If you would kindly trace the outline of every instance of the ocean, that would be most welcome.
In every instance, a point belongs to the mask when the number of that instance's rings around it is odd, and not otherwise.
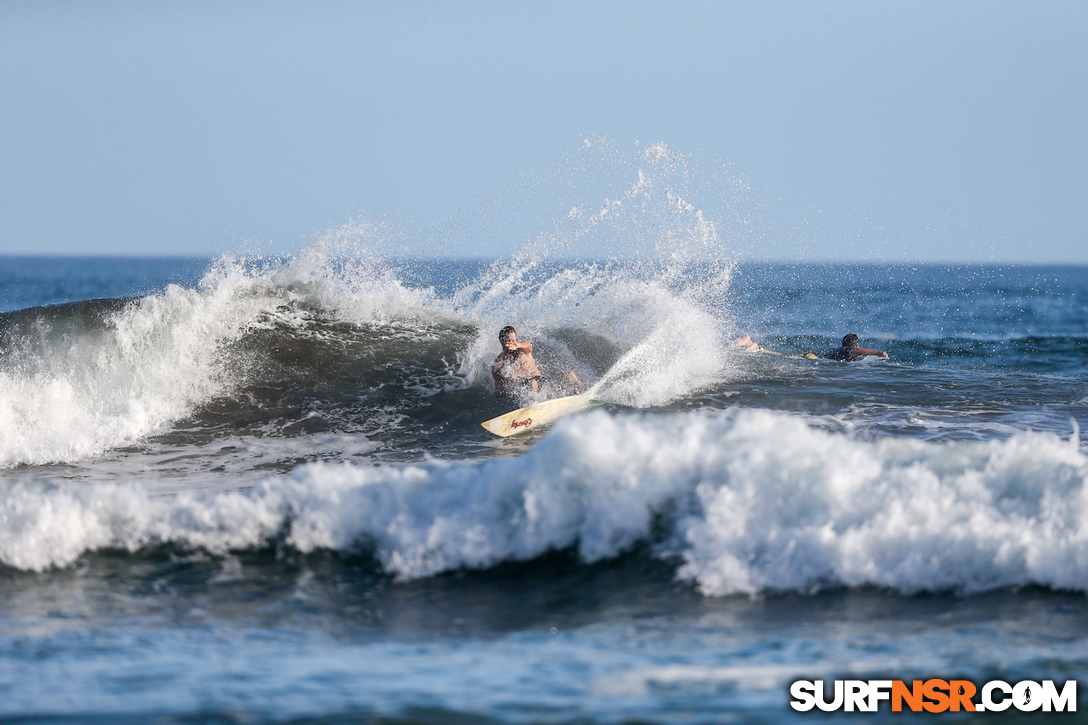
[[[739,723],[916,721],[905,713],[798,712],[790,706],[794,681],[872,680],[1079,681],[1078,705],[1088,707],[1088,461],[1080,432],[1088,427],[1088,268],[1055,266],[750,263],[712,254],[644,254],[626,258],[521,250],[501,259],[421,259],[317,243],[294,255],[202,259],[0,258],[0,723]],[[547,396],[562,394],[551,373],[574,370],[599,404],[544,429],[500,440],[479,424],[521,403],[496,399],[490,373],[501,326],[532,342]],[[801,357],[835,347],[848,332],[889,356],[842,363]],[[1061,721],[1064,715],[1012,708],[1001,713],[947,713],[956,722]],[[731,341],[744,333],[778,355],[736,351]]]

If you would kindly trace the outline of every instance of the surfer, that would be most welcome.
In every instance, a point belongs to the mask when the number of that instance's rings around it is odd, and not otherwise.
[[[514,326],[505,326],[499,333],[499,340],[503,350],[496,358],[491,369],[495,384],[496,394],[500,398],[507,392],[506,387],[510,383],[519,385],[536,400],[542,375],[532,354],[533,346],[528,340],[518,341]],[[584,388],[573,371],[566,371],[565,377],[579,393],[584,392]]]
[[[840,347],[831,349],[819,357],[826,359],[837,361],[852,362],[863,356],[874,356],[884,359],[888,359],[888,354],[885,352],[859,347],[859,337],[855,334],[851,333],[844,336]]]

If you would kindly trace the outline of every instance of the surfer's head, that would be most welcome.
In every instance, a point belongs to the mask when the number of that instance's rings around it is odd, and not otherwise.
[[[499,333],[499,340],[504,349],[510,349],[511,346],[516,348],[517,336],[514,326],[504,326]]]
[[[851,333],[846,335],[845,335],[842,341],[842,347],[849,348],[856,348],[860,346],[859,337],[855,334]]]

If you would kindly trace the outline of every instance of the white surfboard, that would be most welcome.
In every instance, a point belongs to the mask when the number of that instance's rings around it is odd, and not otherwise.
[[[592,406],[601,402],[583,394],[579,394],[546,401],[512,411],[482,423],[483,427],[493,434],[504,437],[537,429],[545,426],[562,417]]]

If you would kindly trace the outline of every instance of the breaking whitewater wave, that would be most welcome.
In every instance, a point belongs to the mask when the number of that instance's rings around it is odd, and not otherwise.
[[[364,257],[346,259],[316,247],[298,259],[256,264],[223,258],[208,271],[196,290],[171,285],[161,294],[130,300],[101,300],[17,311],[0,317],[0,466],[76,461],[169,432],[180,420],[205,416],[209,407],[254,406],[253,419],[293,405],[298,417],[277,422],[278,429],[289,429],[318,408],[337,419],[336,407],[384,392],[380,407],[396,418],[414,398],[459,389],[491,390],[489,366],[498,349],[495,332],[514,322],[523,338],[533,339],[544,368],[574,370],[603,399],[639,407],[663,403],[712,382],[723,371],[722,319],[687,296],[687,289],[642,268],[603,267],[593,263],[543,268],[537,260],[484,268],[480,276],[443,297],[431,286],[409,287],[391,262]],[[377,405],[368,412],[341,413],[334,425],[376,414]],[[311,400],[285,404],[292,391],[309,391]],[[697,349],[687,349],[695,336],[703,341]],[[346,430],[370,430],[348,423]]]
[[[607,139],[589,139],[563,184],[562,208],[546,212],[555,222],[551,232],[514,244],[511,257],[488,264],[397,261],[388,252],[391,231],[376,223],[356,222],[331,230],[294,258],[246,260],[225,257],[213,263],[195,288],[170,285],[162,293],[125,300],[104,300],[25,309],[0,315],[0,467],[78,462],[184,428],[219,428],[223,420],[209,420],[209,410],[249,407],[245,417],[265,420],[276,435],[295,428],[316,411],[327,428],[369,434],[413,417],[417,398],[453,391],[479,391],[457,405],[491,417],[482,400],[491,391],[490,364],[498,351],[496,331],[512,323],[533,345],[543,369],[573,371],[603,400],[634,407],[661,406],[721,380],[729,368],[726,340],[733,331],[725,296],[732,282],[733,262],[723,235],[737,233],[732,222],[714,221],[693,202],[707,194],[693,176],[689,159],[659,143],[645,147],[625,162]],[[587,206],[585,185],[602,190],[609,195]],[[485,237],[488,230],[469,223],[460,231]],[[429,411],[427,425],[448,424]],[[619,171],[626,178],[617,180],[600,169]],[[553,195],[533,194],[531,201],[553,200]],[[560,253],[581,261],[556,261]],[[289,389],[309,392],[290,399]]]
[[[599,411],[563,422],[525,455],[475,462],[377,466],[310,464],[246,491],[154,497],[132,486],[81,486],[8,481],[1,501],[0,562],[27,571],[69,565],[88,552],[106,548],[134,551],[162,544],[217,553],[283,544],[298,550],[370,551],[386,572],[402,578],[420,578],[463,568],[488,568],[504,562],[531,559],[555,549],[574,549],[587,562],[618,556],[642,543],[677,566],[677,575],[710,596],[868,584],[902,590],[982,590],[1032,584],[1088,592],[1088,463],[1075,441],[1044,434],[1020,434],[1000,442],[935,444],[903,439],[868,442],[821,430],[787,414],[751,410],[662,416],[611,416]]]
[[[3,355],[0,359],[0,466],[81,459],[165,430],[171,424],[216,397],[230,395],[244,385],[247,370],[252,367],[241,344],[247,334],[284,325],[303,333],[305,317],[325,290],[300,277],[286,278],[286,269],[253,272],[242,262],[224,258],[206,274],[197,290],[171,286],[164,293],[132,300],[97,301],[11,312],[3,318]],[[389,294],[389,284],[380,295],[370,296],[405,307],[406,303]]]

